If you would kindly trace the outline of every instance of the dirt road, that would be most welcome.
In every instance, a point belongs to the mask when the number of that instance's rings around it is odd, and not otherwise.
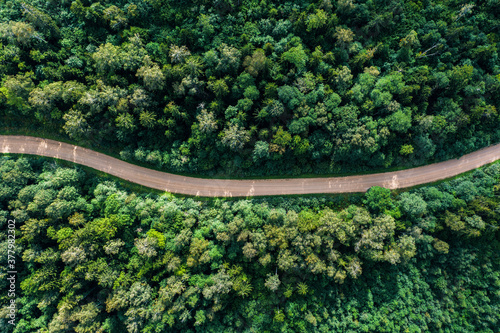
[[[25,136],[0,136],[0,153],[15,153],[44,156],[61,159],[83,165],[144,186],[168,192],[198,196],[215,197],[239,197],[296,194],[364,192],[373,186],[381,186],[392,189],[409,187],[448,178],[484,165],[500,159],[500,144],[479,150],[460,158],[416,168],[392,172],[342,177],[256,180],[231,180],[194,178],[157,171],[134,165],[106,155],[84,148],[51,140]]]

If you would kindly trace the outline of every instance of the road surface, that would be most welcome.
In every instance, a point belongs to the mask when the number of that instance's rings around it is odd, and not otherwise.
[[[69,161],[89,167],[137,184],[167,192],[204,197],[241,197],[279,195],[325,193],[343,193],[364,192],[373,186],[380,186],[391,189],[404,188],[445,179],[474,169],[500,159],[500,144],[488,147],[463,156],[461,158],[410,169],[391,172],[340,177],[280,179],[232,180],[195,178],[162,172],[134,165],[92,150],[56,141],[34,137],[24,136],[8,136],[0,135],[0,153],[11,153],[44,156]]]

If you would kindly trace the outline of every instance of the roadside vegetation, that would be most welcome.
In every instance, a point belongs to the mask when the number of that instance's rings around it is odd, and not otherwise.
[[[19,321],[14,329],[5,319],[0,319],[0,331],[5,332],[194,332],[396,332],[496,332],[500,324],[499,223],[500,164],[496,163],[455,179],[397,194],[376,186],[362,196],[286,197],[226,200],[222,199],[202,200],[147,193],[135,193],[112,181],[104,181],[78,167],[67,167],[43,158],[1,157],[0,162],[0,227],[5,229],[8,217],[16,218],[19,283]],[[0,295],[0,318],[7,314],[7,295]],[[7,248],[6,233],[0,233],[0,248]],[[8,280],[1,278],[0,289],[5,290]]]

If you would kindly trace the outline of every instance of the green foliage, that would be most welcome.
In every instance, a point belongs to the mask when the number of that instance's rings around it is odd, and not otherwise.
[[[484,0],[471,4],[439,1],[430,4],[418,2],[321,1],[317,3],[236,0],[196,1],[45,1],[2,2],[0,13],[0,119],[1,127],[44,129],[105,150],[122,150],[121,156],[169,170],[237,176],[353,172],[448,159],[499,141],[500,81],[498,71],[498,3]],[[18,318],[14,332],[402,332],[497,332],[499,327],[498,192],[499,168],[496,164],[459,179],[398,194],[375,186],[363,196],[200,201],[163,196],[135,194],[72,169],[40,160],[1,158],[0,163],[0,225],[6,227],[7,217],[17,219]],[[15,328],[2,317],[0,331],[11,332]],[[9,299],[1,295],[2,314]],[[4,249],[8,241],[4,232],[0,237]]]
[[[291,48],[287,51],[282,54],[282,59],[294,65],[296,68],[298,72],[302,72],[305,68],[307,60],[307,57],[301,43],[297,46]]]
[[[427,209],[427,205],[425,201],[419,195],[415,194],[403,193],[400,197],[400,204],[402,212],[413,218],[421,217],[425,213]]]
[[[22,316],[15,331],[28,332],[33,330],[91,332],[99,331],[148,332],[152,330],[203,331],[266,330],[273,333],[286,330],[331,331],[344,327],[356,331],[427,330],[458,330],[494,332],[499,319],[498,278],[499,187],[500,166],[495,164],[460,178],[396,195],[388,190],[374,187],[362,197],[267,198],[263,199],[201,201],[162,195],[132,193],[109,181],[101,181],[76,169],[58,166],[51,160],[3,157],[0,161],[2,180],[0,191],[0,224],[6,226],[7,217],[15,217],[20,255],[16,263],[19,273],[18,308]],[[63,219],[49,209],[57,201],[70,202]],[[0,325],[6,333],[13,331],[6,319],[0,319]],[[361,201],[374,213],[355,205]],[[8,240],[4,234],[0,241],[4,246]],[[391,216],[399,206],[402,214]],[[475,189],[470,194],[465,187]]]
[[[400,150],[400,154],[403,155],[409,155],[413,153],[414,151],[414,149],[412,145],[403,145]]]
[[[498,269],[499,198],[496,194],[500,177],[500,168],[495,164],[458,179],[396,195],[385,189],[374,187],[361,198],[326,197],[204,201],[130,192],[109,181],[101,181],[76,169],[65,168],[42,159],[4,158],[0,159],[1,179],[0,222],[5,227],[7,215],[16,218],[17,235],[20,257],[16,263],[19,274],[18,303],[23,316],[16,327],[17,331],[28,332],[33,330],[91,332],[102,330],[126,332],[149,332],[153,330],[204,331],[258,330],[332,331],[344,326],[352,330],[385,331],[410,329],[432,331],[440,329],[494,332],[499,319]],[[48,209],[58,200],[71,202],[65,217],[60,218]],[[373,213],[352,203],[361,199]],[[13,330],[2,318],[0,324],[6,333]],[[6,245],[7,239],[5,234],[0,241]],[[402,215],[393,214],[400,207]],[[469,194],[464,187],[475,189]],[[352,323],[355,314],[359,323]]]
[[[374,186],[367,191],[366,196],[364,203],[372,213],[378,214],[390,211],[397,209],[397,207],[394,203],[391,197],[391,190],[378,186]]]

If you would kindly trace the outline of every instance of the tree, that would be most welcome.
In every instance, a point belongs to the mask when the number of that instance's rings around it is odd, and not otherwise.
[[[265,282],[265,285],[270,291],[275,292],[277,291],[281,283],[281,282],[278,275],[269,273]]]
[[[281,127],[279,127],[279,128],[273,137],[272,144],[271,146],[270,144],[270,151],[277,152],[281,155],[282,154],[283,154],[292,141],[292,136],[286,131]]]
[[[391,196],[391,192],[389,189],[377,186],[373,186],[367,191],[365,195],[364,204],[368,207],[370,211],[376,214],[384,213],[388,211],[394,210],[396,207],[393,201]]]
[[[299,45],[291,48],[287,51],[283,53],[281,57],[283,61],[286,61],[292,64],[296,67],[298,73],[300,73],[305,69],[308,58],[303,48],[302,44],[299,44]]]
[[[57,38],[60,36],[61,32],[59,28],[51,17],[40,10],[26,3],[22,3],[21,5],[23,13],[28,20],[37,28],[43,32],[47,36],[50,38]]]
[[[71,267],[74,266],[79,265],[86,261],[86,256],[85,251],[83,248],[79,247],[70,247],[69,249],[62,253],[61,257],[62,261]]]
[[[349,47],[350,43],[352,43],[354,39],[355,34],[352,30],[348,28],[336,27],[333,37],[337,39],[336,44],[339,47],[345,49]]]
[[[2,36],[11,39],[20,46],[25,47],[33,44],[37,41],[44,41],[42,37],[37,33],[35,29],[31,24],[23,22],[14,22],[10,22],[1,24],[0,29],[2,32]]]
[[[414,151],[414,149],[412,145],[407,144],[402,146],[401,145],[400,154],[405,156],[408,155],[412,154]]]
[[[269,156],[269,145],[267,142],[261,141],[257,141],[254,148],[253,154],[252,156],[254,161],[256,162],[260,160],[265,159]]]
[[[19,74],[15,76],[8,76],[3,79],[2,86],[0,89],[0,92],[6,97],[8,105],[12,105],[21,110],[24,115],[29,111],[28,98],[31,91],[34,87],[34,84],[32,80],[34,77],[32,72],[27,72],[23,75]]]
[[[398,110],[386,118],[388,120],[389,128],[394,131],[400,132],[401,133],[405,133],[410,129],[412,124],[411,113],[411,109],[407,108],[403,109],[405,110]]]
[[[470,65],[464,65],[462,66],[454,66],[453,69],[447,71],[446,75],[449,79],[450,83],[454,89],[454,92],[457,93],[464,89],[469,82],[472,77],[474,68]]]
[[[437,251],[441,253],[446,254],[449,252],[449,244],[443,241],[436,238],[433,242],[433,246]]]
[[[266,113],[272,117],[278,117],[282,115],[284,113],[285,109],[283,105],[280,101],[276,100],[269,100],[268,103],[265,108]]]
[[[343,92],[351,86],[352,78],[353,80],[353,75],[351,74],[351,70],[346,66],[342,66],[336,73],[335,79],[335,83],[339,91]]]
[[[422,197],[417,194],[411,194],[406,192],[399,195],[399,203],[401,207],[401,210],[405,213],[410,217],[415,218],[420,217],[427,212],[427,204]]]
[[[97,332],[102,329],[101,324],[98,319],[98,317],[100,310],[97,304],[93,302],[91,302],[82,306],[77,310],[73,311],[73,318],[79,321],[78,325],[74,328],[76,333],[86,333]]]
[[[144,61],[148,55],[148,51],[144,48],[143,41],[138,34],[135,34],[127,39],[129,40],[120,45],[123,52],[123,69],[129,71],[133,72],[137,70],[142,65],[144,65]]]
[[[231,277],[223,267],[217,273],[211,276],[211,283],[206,285],[203,291],[203,296],[208,300],[212,299],[219,300],[221,296],[227,294],[231,291],[233,284]]]
[[[297,87],[293,87],[286,85],[278,88],[278,94],[279,98],[289,109],[293,110],[299,106],[300,104],[301,99],[304,95],[299,91]]]
[[[204,65],[201,60],[200,57],[191,56],[186,59],[183,67],[183,71],[194,77],[201,75]]]
[[[145,111],[144,110],[150,107],[151,103],[151,99],[147,92],[144,89],[138,88],[134,90],[132,95],[128,97],[130,105],[132,106],[135,112]],[[170,102],[172,103],[168,105],[173,105],[176,103]]]
[[[123,240],[119,239],[115,239],[108,241],[104,247],[105,253],[109,255],[115,255],[119,254],[122,248],[125,244],[125,243]]]
[[[172,63],[183,63],[187,57],[188,58],[191,54],[189,50],[188,50],[186,46],[183,46],[179,47],[175,45],[172,45],[169,50],[169,55]]]
[[[321,9],[316,9],[315,13],[313,14],[309,14],[306,21],[307,31],[310,32],[315,29],[319,29],[323,27],[326,24],[328,17],[325,11]]]
[[[71,110],[63,116],[63,120],[65,121],[65,125],[62,127],[65,131],[71,138],[78,139],[86,138],[89,133],[91,133],[91,129],[89,125],[86,120],[86,116],[79,111]]]
[[[103,10],[103,15],[104,19],[108,21],[110,26],[113,30],[120,30],[126,27],[128,23],[127,21],[128,21],[126,16],[124,12],[119,8],[114,5],[113,5]]]
[[[259,76],[259,72],[261,72],[266,68],[268,61],[265,54],[264,50],[260,49],[256,49],[253,53],[252,56],[247,56],[244,60],[243,65],[248,73],[255,77]]]
[[[197,117],[197,118],[199,122],[199,128],[202,133],[206,133],[208,134],[214,132],[218,127],[216,119],[213,112],[207,112],[207,110],[206,109],[202,109],[200,113]]]
[[[259,97],[260,93],[258,89],[254,86],[249,86],[251,87],[247,87],[244,92],[244,97],[249,99],[252,100],[257,100]]]
[[[145,238],[136,239],[135,241],[135,245],[137,249],[139,254],[149,258],[155,257],[157,254],[156,248],[157,242],[156,240],[150,237]]]
[[[475,4],[464,4],[460,9],[457,16],[456,15],[455,21],[460,19],[462,17],[472,12],[472,8],[476,7],[475,6]]]
[[[220,99],[229,93],[229,88],[226,83],[226,79],[217,79],[216,81],[215,77],[210,77],[207,85],[210,90],[214,93],[216,97]]]
[[[157,125],[156,116],[157,115],[152,112],[148,111],[142,111],[139,116],[139,120],[142,126],[149,128],[152,128]]]
[[[220,53],[220,57],[219,57],[217,66],[216,66],[215,70],[220,73],[229,72],[234,72],[239,68],[240,64],[241,52],[236,48],[232,46],[229,46],[224,43],[222,43],[218,49]]]
[[[246,143],[250,140],[250,135],[248,131],[238,125],[234,124],[235,125],[231,125],[222,132],[221,133],[221,143],[225,146],[234,151],[238,151],[242,149]]]
[[[121,48],[110,43],[105,43],[107,44],[100,45],[96,52],[92,54],[92,59],[94,60],[97,71],[101,74],[109,72],[114,72],[122,68],[127,60],[127,58]]]
[[[412,49],[420,46],[420,43],[418,38],[417,33],[415,30],[411,30],[405,37],[401,39],[399,45],[402,49],[400,51],[400,56],[404,59],[402,60],[408,61],[412,53]]]
[[[117,127],[126,131],[129,132],[133,131],[136,127],[133,115],[128,113],[125,113],[118,115],[116,119],[115,118],[116,125]]]
[[[48,121],[50,117],[58,120],[66,107],[70,107],[83,96],[86,90],[85,85],[75,81],[65,81],[67,82],[58,81],[46,85],[42,88],[37,87],[30,92],[29,101],[35,110],[38,118]]]
[[[203,35],[207,38],[214,34],[215,30],[215,26],[211,23],[217,18],[215,16],[202,14],[198,17],[198,25],[201,26]]]
[[[140,77],[143,80],[145,88],[151,91],[158,90],[162,89],[165,84],[165,76],[161,70],[158,64],[154,63],[150,60],[149,56],[144,57],[144,65],[138,69],[136,76]]]
[[[316,87],[316,83],[315,79],[314,74],[310,72],[306,72],[302,77],[297,78],[295,85],[299,90],[302,93],[306,94],[315,89]]]

